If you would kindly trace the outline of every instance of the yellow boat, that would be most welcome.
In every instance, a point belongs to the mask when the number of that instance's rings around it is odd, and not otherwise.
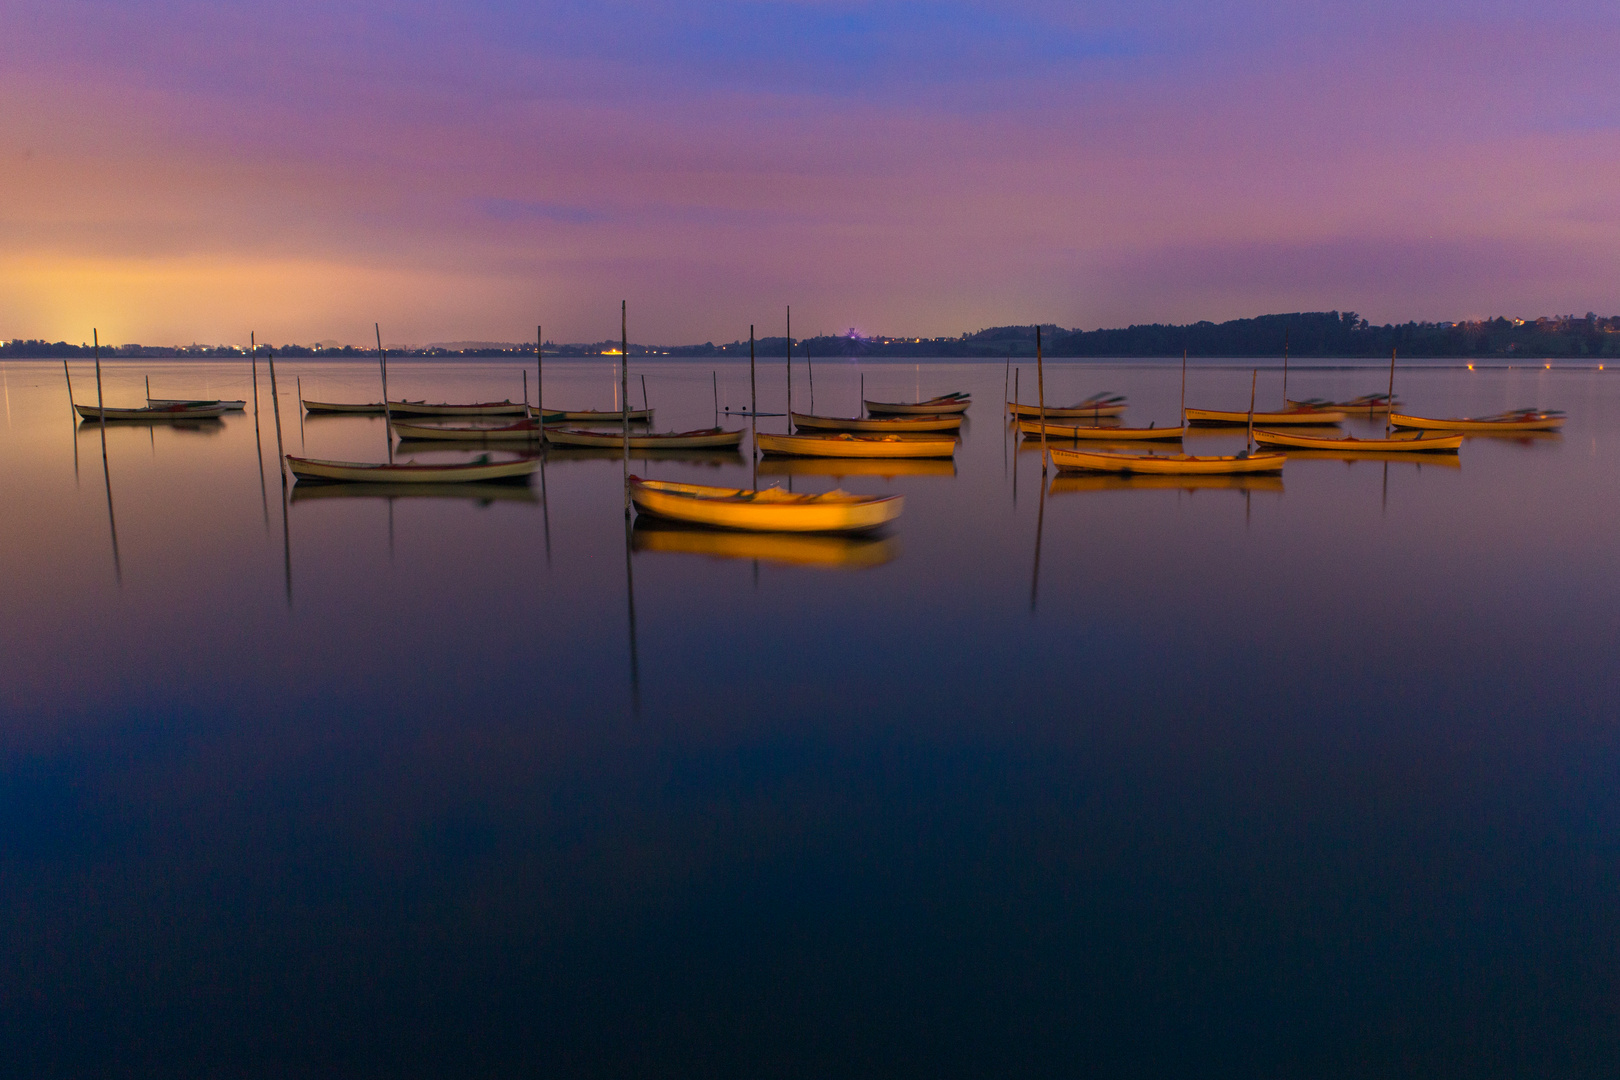
[[[861,532],[878,528],[898,517],[904,506],[904,496],[859,496],[838,490],[819,494],[794,494],[775,487],[759,490],[735,489],[645,480],[634,476],[630,478],[631,498],[639,512],[678,521],[723,528],[763,532]]]
[[[1305,435],[1287,432],[1255,429],[1254,440],[1258,445],[1303,449],[1361,451],[1392,451],[1404,453],[1457,453],[1465,437],[1460,433],[1452,435],[1426,436],[1421,432],[1414,434],[1397,434],[1387,438],[1326,437]]]
[[[637,517],[632,534],[633,550],[692,554],[721,559],[759,560],[790,565],[853,569],[864,569],[888,563],[897,555],[898,545],[894,538],[857,535],[770,533],[750,533],[688,526],[648,517]]]
[[[971,406],[971,398],[968,394],[957,392],[914,403],[893,403],[866,400],[863,403],[869,415],[939,415],[964,412]]]
[[[1277,473],[1224,475],[1139,475],[1060,471],[1052,480],[1050,490],[1051,494],[1129,490],[1232,490],[1274,492],[1280,493],[1284,490],[1282,477]]]
[[[1391,424],[1400,428],[1465,432],[1527,432],[1556,430],[1564,424],[1566,417],[1561,411],[1515,410],[1487,417],[1447,419],[1420,417],[1397,413],[1391,414]]]
[[[1043,415],[1049,419],[1055,418],[1116,417],[1123,414],[1127,407],[1127,400],[1124,396],[1104,393],[1093,396],[1082,402],[1066,406],[1049,405],[1042,409],[1040,405],[1017,402],[1007,402],[1007,410],[1013,417],[1038,419]]]
[[[1093,425],[1066,425],[1047,422],[1044,426],[1045,435],[1048,440],[1052,439],[1121,442],[1167,440],[1180,440],[1187,430],[1183,426],[1162,428],[1134,428]],[[1025,439],[1040,439],[1044,425],[1039,420],[1019,420],[1019,428]]]
[[[286,455],[289,470],[300,480],[363,482],[368,483],[474,483],[525,478],[538,468],[539,457],[525,456],[512,460],[493,462],[487,454],[471,462],[420,464],[413,461],[405,463],[366,463],[304,458]]]
[[[1345,412],[1335,409],[1292,408],[1279,412],[1259,412],[1189,409],[1185,410],[1187,424],[1220,425],[1248,425],[1251,420],[1255,425],[1278,426],[1337,425],[1345,419]]]
[[[556,421],[585,422],[596,424],[615,424],[624,422],[625,414],[622,410],[552,410],[545,411],[544,421],[548,423]],[[628,414],[628,418],[631,423],[652,423],[655,410],[648,409],[631,409]],[[540,409],[536,406],[530,406],[529,415],[536,417],[541,416]]]
[[[1054,464],[1060,469],[1129,474],[1204,475],[1280,472],[1286,462],[1286,456],[1280,453],[1263,453],[1215,456],[1130,454],[1105,453],[1059,448],[1051,448],[1050,452]]]
[[[800,457],[764,457],[757,462],[758,474],[777,476],[824,476],[838,478],[849,476],[874,476],[888,479],[898,476],[955,476],[957,471],[954,458],[822,458]]]
[[[836,434],[803,434],[789,435],[769,433],[755,433],[755,445],[762,453],[794,456],[835,458],[937,458],[954,456],[957,444],[956,437],[904,437],[897,435],[858,435],[845,432]]]
[[[930,432],[959,430],[963,422],[963,415],[931,415],[870,418],[827,417],[795,412],[791,414],[792,424],[799,429],[862,432]]]
[[[731,431],[716,427],[682,432],[629,434],[628,442],[631,449],[708,449],[738,447],[745,433],[742,429]],[[607,433],[549,426],[544,430],[547,443],[562,446],[590,447],[610,449],[624,446],[626,436],[622,433]]]

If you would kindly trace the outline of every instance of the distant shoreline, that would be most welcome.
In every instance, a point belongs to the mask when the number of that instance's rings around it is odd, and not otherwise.
[[[1090,331],[1041,326],[1041,351],[1051,359],[1146,360],[1179,359],[1183,350],[1196,359],[1251,359],[1263,357],[1328,360],[1387,359],[1393,349],[1401,358],[1510,361],[1513,366],[1537,360],[1584,359],[1596,362],[1620,356],[1620,316],[1572,315],[1525,320],[1502,317],[1478,321],[1372,325],[1352,311],[1269,315],[1220,323],[1156,324]],[[793,358],[819,360],[974,360],[992,362],[1036,357],[1036,326],[1018,325],[991,328],[953,338],[863,336],[856,333],[793,340]],[[518,359],[534,355],[533,343],[481,343],[468,347],[387,345],[391,359]],[[100,349],[107,359],[248,359],[248,349],[237,346],[151,346],[128,344]],[[679,346],[629,345],[632,360],[746,359],[751,342],[739,341]],[[91,346],[21,339],[0,342],[0,360],[92,357]],[[261,346],[286,359],[365,360],[377,356],[374,348],[285,345]],[[546,358],[617,360],[617,341],[544,344]],[[756,358],[784,360],[790,343],[785,337],[766,337],[751,343]]]

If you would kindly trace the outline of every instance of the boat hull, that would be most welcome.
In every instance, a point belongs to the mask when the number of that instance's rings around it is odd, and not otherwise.
[[[758,491],[647,481],[631,477],[631,496],[638,512],[677,521],[742,531],[809,533],[856,533],[877,529],[898,517],[904,505],[903,496],[865,497],[836,492],[813,495],[795,495],[773,488]]]
[[[1523,419],[1510,419],[1430,418],[1393,413],[1390,420],[1394,426],[1407,429],[1432,430],[1472,433],[1550,431],[1560,429],[1566,419],[1561,416],[1551,416],[1539,414]]]
[[[1126,411],[1128,403],[1122,402],[1097,406],[1048,406],[1043,409],[1037,404],[1007,402],[1007,410],[1009,414],[1022,419],[1040,419],[1043,414],[1048,419],[1073,419],[1089,417],[1118,417]]]
[[[920,416],[902,416],[883,418],[858,418],[817,416],[809,414],[791,413],[791,419],[795,428],[809,430],[862,432],[924,432],[955,431],[961,428],[964,419],[961,414],[949,415],[932,414]]]
[[[1110,442],[1180,440],[1185,434],[1185,427],[1149,428],[1134,428],[1054,424],[1049,422],[1043,425],[1039,420],[1019,420],[1019,428],[1025,438],[1039,438],[1044,430],[1047,440],[1060,439],[1074,441],[1105,441]]]
[[[826,458],[890,458],[941,458],[954,456],[957,444],[955,437],[935,438],[904,438],[894,435],[858,435],[845,432],[837,434],[803,434],[789,435],[769,433],[755,433],[755,447],[765,454]]]
[[[1278,412],[1256,412],[1252,414],[1252,422],[1256,425],[1275,426],[1324,426],[1337,425],[1345,419],[1345,413],[1337,410],[1311,410],[1300,409]],[[1251,414],[1245,411],[1187,409],[1185,414],[1188,425],[1248,425],[1251,421]]]
[[[303,458],[287,455],[286,460],[289,468],[297,479],[304,480],[382,483],[477,483],[525,478],[538,468],[538,457],[524,457],[513,461],[442,464],[416,464],[362,463]]]
[[[1375,401],[1357,400],[1316,404],[1306,401],[1289,399],[1285,402],[1290,409],[1318,408],[1344,412],[1349,415],[1379,415],[1390,412],[1389,402],[1380,399]],[[1400,408],[1403,403],[1397,402],[1395,407]]]
[[[1054,448],[1050,452],[1054,463],[1059,469],[1122,474],[1159,475],[1222,475],[1281,472],[1287,457],[1280,453],[1264,453],[1241,456],[1218,456],[1117,454]]]
[[[315,413],[383,414],[385,410],[383,403],[338,403],[303,400],[302,404],[306,412]]]
[[[745,433],[741,430],[731,431],[716,428],[676,433],[652,433],[630,434],[627,441],[631,449],[704,449],[738,447]],[[621,433],[605,433],[566,428],[546,427],[545,436],[547,443],[562,446],[589,447],[611,449],[624,447],[626,437]]]
[[[164,408],[189,405],[202,406],[221,405],[225,411],[245,411],[246,400],[203,399],[149,399],[147,403],[150,407]]]
[[[1426,437],[1422,434],[1379,439],[1310,436],[1289,432],[1256,429],[1254,439],[1257,444],[1264,446],[1319,450],[1372,451],[1407,453],[1457,453],[1465,437],[1461,433]]]
[[[99,421],[104,413],[106,421],[160,423],[220,417],[227,410],[221,402],[206,406],[154,406],[134,409],[90,406],[75,404],[75,408],[81,417],[88,421]]]
[[[909,403],[878,402],[868,400],[863,402],[868,415],[943,415],[965,413],[971,404],[971,397],[956,398],[936,399],[927,402]]]

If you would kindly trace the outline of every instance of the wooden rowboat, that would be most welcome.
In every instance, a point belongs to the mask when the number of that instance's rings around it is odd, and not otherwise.
[[[585,422],[596,424],[618,424],[624,421],[625,414],[619,410],[547,410],[545,416],[546,422],[558,421]],[[648,408],[639,410],[631,409],[628,414],[629,421],[633,423],[652,423],[654,410]],[[531,416],[540,416],[539,407],[531,406],[529,410]]]
[[[416,416],[504,416],[509,415],[524,416],[529,407],[523,404],[504,400],[500,402],[457,404],[442,403],[428,404],[422,401],[388,401],[388,410],[393,415]]]
[[[1280,426],[1337,425],[1345,419],[1345,412],[1335,409],[1292,408],[1276,412],[1253,412],[1252,421],[1255,425]],[[1186,409],[1185,414],[1188,425],[1248,425],[1251,421],[1251,413],[1244,411]]]
[[[1420,417],[1396,413],[1390,414],[1393,426],[1400,428],[1470,432],[1520,432],[1557,430],[1567,419],[1561,411],[1515,410],[1487,417],[1445,419]]]
[[[1343,402],[1334,402],[1326,399],[1314,398],[1296,400],[1287,398],[1286,403],[1290,409],[1306,408],[1310,409],[1343,411],[1352,414],[1361,414],[1374,415],[1390,412],[1390,406],[1388,394],[1368,394]],[[1402,403],[1397,401],[1395,406],[1400,407]]]
[[[795,412],[791,414],[792,423],[798,429],[862,432],[930,432],[959,430],[963,422],[962,414],[944,415],[939,414],[874,418],[827,417]]]
[[[1132,428],[1112,426],[1054,424],[1049,422],[1044,425],[1044,431],[1048,440],[1052,439],[1125,442],[1134,441],[1180,440],[1187,432],[1184,426],[1161,428]],[[1042,436],[1043,426],[1039,420],[1019,420],[1019,428],[1025,439],[1038,439]]]
[[[1286,462],[1285,454],[1271,452],[1219,456],[1123,454],[1052,448],[1050,452],[1054,464],[1060,469],[1127,474],[1198,475],[1280,472]]]
[[[104,413],[106,421],[169,422],[220,417],[226,410],[225,404],[216,402],[211,404],[186,403],[161,406],[154,405],[138,408],[121,408],[92,406],[75,404],[75,408],[81,417],[88,421],[99,421]]]
[[[288,466],[298,480],[363,482],[372,483],[473,483],[526,478],[539,466],[539,457],[527,455],[513,460],[494,462],[486,454],[471,462],[420,464],[413,461],[399,464],[350,462],[303,458],[286,455]]]
[[[530,485],[507,482],[460,483],[375,483],[322,482],[295,484],[289,496],[294,503],[318,500],[361,498],[395,499],[400,498],[457,499],[484,503],[509,502],[538,503],[538,494]]]
[[[386,411],[383,403],[341,403],[321,402],[304,399],[301,404],[307,413],[343,413],[366,414],[382,414]]]
[[[730,431],[718,427],[681,432],[629,434],[628,442],[631,449],[703,449],[739,446],[745,433],[742,429]],[[547,443],[564,446],[607,448],[623,448],[626,436],[621,433],[610,433],[549,426],[544,430]]]
[[[839,490],[817,494],[794,494],[775,487],[759,490],[735,489],[644,480],[634,476],[630,477],[631,497],[639,513],[707,526],[761,532],[862,532],[878,528],[900,516],[904,503],[904,496],[859,496]]]
[[[421,424],[395,420],[393,424],[393,431],[403,440],[466,441],[485,441],[516,440],[537,441],[542,438],[543,424],[534,420],[523,418],[514,423],[500,426],[444,425]]]
[[[762,560],[790,565],[850,569],[863,569],[888,563],[897,555],[898,543],[890,536],[776,533],[751,533],[690,526],[639,515],[632,531],[632,548],[637,551],[695,554],[718,559]]]
[[[245,400],[203,399],[161,399],[147,398],[147,404],[151,407],[193,406],[203,406],[218,405],[223,406],[226,411],[245,411]]]
[[[863,402],[868,415],[940,415],[965,412],[971,404],[971,396],[965,393],[956,392],[915,403],[900,403],[880,402],[867,400]]]
[[[954,456],[957,444],[956,437],[904,437],[897,435],[858,435],[845,432],[836,434],[794,434],[755,433],[755,447],[765,454],[831,458],[938,458]]]
[[[1008,413],[1016,417],[1038,419],[1043,415],[1049,419],[1056,418],[1113,417],[1122,415],[1128,406],[1125,396],[1101,392],[1073,405],[1065,406],[1048,405],[1043,409],[1038,405],[1018,402],[1007,402]]]
[[[1461,433],[1427,437],[1421,432],[1414,434],[1399,434],[1385,438],[1324,437],[1286,432],[1255,429],[1253,441],[1262,446],[1295,448],[1300,449],[1357,451],[1380,450],[1402,452],[1457,453],[1465,436]]]

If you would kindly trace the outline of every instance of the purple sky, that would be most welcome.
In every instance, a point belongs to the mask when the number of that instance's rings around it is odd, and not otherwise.
[[[541,321],[558,341],[616,336],[618,300],[630,301],[632,338],[674,343],[780,332],[783,306],[793,304],[796,330],[939,334],[1036,319],[1090,327],[1339,307],[1385,320],[1620,311],[1620,7],[1610,3],[919,3],[400,3],[63,0],[0,9],[0,231],[0,336],[133,341],[368,340],[375,320],[390,342],[526,338]]]

